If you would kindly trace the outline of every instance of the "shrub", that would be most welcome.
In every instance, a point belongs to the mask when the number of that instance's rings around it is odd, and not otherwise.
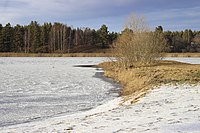
[[[118,38],[114,45],[113,49],[114,57],[116,58],[118,65],[125,68],[141,66],[142,65],[150,65],[158,60],[162,51],[164,50],[166,43],[163,34],[159,32],[154,32],[150,31],[148,27],[147,27],[143,17],[138,17],[134,15],[131,15],[127,22],[125,30],[122,33]]]

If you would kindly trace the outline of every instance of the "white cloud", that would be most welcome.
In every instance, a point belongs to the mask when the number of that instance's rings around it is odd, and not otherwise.
[[[195,30],[196,28],[197,30],[197,25],[199,25],[200,21],[200,7],[193,7],[191,8],[183,8],[177,9],[163,10],[159,12],[158,11],[147,13],[145,13],[145,15],[147,18],[148,22],[152,23],[151,24],[151,27],[154,28],[159,25],[161,25],[168,30],[183,30],[187,28],[190,29],[190,28]]]
[[[160,4],[158,8],[156,4],[159,0],[101,0],[0,0],[0,23],[4,24],[10,22],[13,24],[28,24],[31,20],[35,20],[41,23],[44,22],[61,22],[66,23],[70,25],[81,26],[99,27],[98,25],[105,23],[114,29],[118,26],[118,30],[122,27],[127,15],[133,12],[143,13],[152,27],[162,25],[166,27],[171,30],[174,29],[179,29],[183,27],[190,27],[195,25],[199,25],[200,21],[200,7],[191,7],[183,8],[184,4],[181,6],[176,8],[176,5],[173,5],[174,8],[169,7],[164,5],[167,0],[163,0],[164,4],[161,2],[162,6]],[[183,3],[179,3],[180,5]]]
[[[46,20],[56,21],[64,19],[72,20],[87,19],[91,19],[104,17],[111,16],[114,12],[118,12],[116,8],[123,10],[123,7],[128,6],[132,3],[132,0],[79,0],[11,0],[7,0],[5,5],[7,6],[5,7],[0,7],[1,12],[0,13],[1,19],[0,23],[4,23],[11,22],[15,23],[24,20],[32,19],[28,21],[37,19]],[[120,10],[118,14],[116,13],[115,15],[120,15]],[[4,2],[2,1],[1,0],[0,4]]]

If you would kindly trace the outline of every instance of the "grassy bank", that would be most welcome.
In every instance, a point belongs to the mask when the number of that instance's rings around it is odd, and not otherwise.
[[[104,68],[105,72],[105,76],[109,77],[119,82],[123,85],[123,89],[121,91],[121,95],[124,96],[129,99],[130,97],[133,101],[133,102],[137,101],[137,99],[144,95],[148,90],[154,88],[152,87],[159,86],[165,84],[198,84],[200,80],[200,65],[194,65],[183,63],[172,61],[161,61],[153,66],[141,67],[126,69],[122,69],[118,68],[114,62],[106,62],[99,65],[100,67]]]
[[[106,52],[104,51],[105,52],[89,53],[67,53],[63,54],[59,53],[0,53],[0,57],[110,57],[111,55],[110,51],[107,50]],[[163,53],[162,57],[200,57],[200,53]]]

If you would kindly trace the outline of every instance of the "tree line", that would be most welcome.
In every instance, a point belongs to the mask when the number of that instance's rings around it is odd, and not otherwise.
[[[200,52],[200,31],[192,31],[191,29],[187,29],[183,31],[163,31],[163,27],[161,26],[157,26],[155,30],[157,32],[163,33],[166,41],[167,43],[167,51],[165,52]]]
[[[3,27],[1,23],[0,25],[0,52],[7,52],[40,53],[64,53],[81,52],[85,52],[85,50],[91,49],[97,48],[95,49],[108,48],[118,36],[118,34],[114,32],[109,33],[107,25],[102,25],[100,29],[96,30],[88,28],[74,28],[61,23],[45,23],[41,25],[37,23],[39,22],[33,21],[28,25],[23,26],[19,25],[15,25],[17,26],[12,27],[10,23],[9,23],[4,26]]]
[[[38,53],[63,53],[86,52],[94,52],[98,49],[108,48],[112,46],[113,42],[115,42],[118,36],[119,36],[123,33],[111,32],[108,31],[108,27],[106,25],[102,25],[98,30],[87,28],[74,28],[61,23],[45,23],[42,25],[38,24],[36,21],[32,21],[29,25],[23,25],[25,26],[19,25],[13,26],[9,23],[4,26],[0,25],[0,52]],[[192,31],[191,29],[187,29],[183,31],[164,31],[162,26],[156,27],[154,32],[158,32],[163,34],[165,39],[167,43],[167,48],[166,52],[200,52],[200,31]]]

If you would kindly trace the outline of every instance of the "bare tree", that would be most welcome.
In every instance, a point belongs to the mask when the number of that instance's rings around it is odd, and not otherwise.
[[[165,40],[162,34],[153,32],[150,31],[144,19],[144,17],[139,17],[133,14],[129,18],[127,22],[126,27],[122,34],[118,39],[114,45],[114,55],[116,58],[118,62],[118,64],[126,68],[130,67],[134,67],[144,65],[148,65],[153,63],[156,62],[162,51],[164,50],[165,46]]]
[[[70,27],[69,40],[68,49],[68,53],[70,53],[71,43],[71,39],[72,29]]]

